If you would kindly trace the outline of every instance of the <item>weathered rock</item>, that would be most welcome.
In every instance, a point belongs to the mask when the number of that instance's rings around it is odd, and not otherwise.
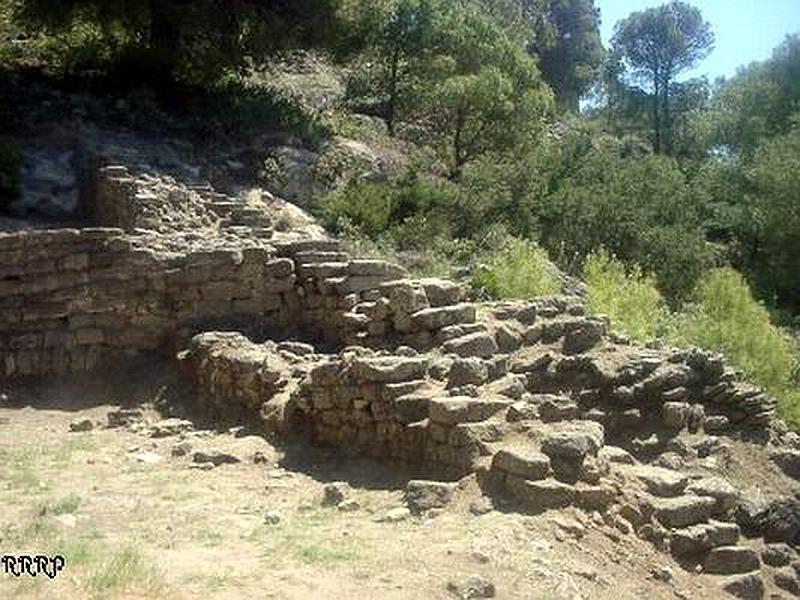
[[[350,490],[350,486],[345,482],[335,482],[324,485],[323,493],[322,506],[337,506],[346,500]]]
[[[447,341],[444,345],[444,349],[448,352],[454,353],[462,357],[471,357],[488,358],[498,353],[499,349],[495,340],[492,336],[485,332],[478,332]]]
[[[603,446],[598,453],[598,457],[611,463],[630,465],[635,464],[635,459],[631,454],[622,448],[614,446]]]
[[[356,377],[365,382],[388,383],[393,383],[419,379],[424,377],[427,370],[428,364],[426,358],[388,357],[367,357],[354,360],[352,364],[352,368]]]
[[[580,483],[575,486],[575,505],[586,510],[596,510],[605,511],[617,499],[617,493],[615,489],[608,485],[588,485]]]
[[[412,480],[407,483],[405,491],[405,502],[413,514],[420,514],[432,509],[442,508],[449,504],[452,499],[455,489],[455,484],[442,482],[422,480]]]
[[[800,583],[798,580],[798,576],[794,569],[790,567],[783,567],[776,570],[773,576],[774,585],[795,597],[800,597]]]
[[[736,489],[727,481],[721,477],[710,477],[697,480],[690,483],[686,489],[687,493],[699,496],[706,496],[715,498],[717,501],[717,513],[722,514],[729,513],[736,505],[738,501],[739,495]]]
[[[770,566],[777,567],[787,566],[798,558],[798,554],[792,547],[785,543],[773,543],[766,545],[762,551],[761,557],[764,563]]]
[[[675,498],[656,498],[653,502],[656,518],[666,527],[678,528],[685,527],[705,521],[712,515],[716,506],[716,500],[710,497],[696,496],[682,496]]]
[[[450,367],[448,378],[448,387],[458,387],[469,384],[480,385],[486,382],[488,378],[488,366],[484,361],[476,357],[462,358],[454,360]]]
[[[525,448],[511,448],[500,450],[494,455],[492,463],[492,469],[498,470],[530,480],[537,480],[544,479],[550,471],[550,459],[544,454]]]
[[[800,479],[800,450],[781,449],[772,453],[770,457],[773,462],[787,475],[795,479]]]
[[[495,338],[500,352],[508,353],[516,351],[522,346],[523,338],[521,334],[509,325],[499,325],[495,332]]]
[[[226,464],[235,464],[241,462],[241,459],[228,453],[213,450],[211,451],[196,451],[193,455],[193,463],[207,463],[216,466],[214,467]]]
[[[600,342],[605,332],[605,326],[601,321],[587,320],[577,328],[571,330],[566,333],[563,344],[563,350],[565,354],[576,354],[584,352],[592,348]]]
[[[797,545],[800,541],[800,502],[792,497],[774,501],[765,507],[757,509],[748,519],[743,510],[744,506],[737,507],[736,518],[744,530],[755,535],[762,535],[767,542],[784,542],[791,545]]]
[[[91,431],[94,427],[94,422],[90,419],[80,419],[69,424],[69,430],[72,432],[86,432]]]
[[[555,457],[576,460],[581,460],[589,454],[596,454],[603,444],[604,440],[604,434],[602,426],[596,423],[585,421],[564,425],[546,436],[541,447],[543,452],[552,458]]]
[[[470,323],[475,321],[476,315],[476,309],[475,305],[469,304],[458,304],[458,305],[436,308],[424,309],[414,313],[411,317],[413,326],[417,329],[430,330],[440,329],[447,326],[462,323]]]
[[[761,565],[758,553],[752,549],[738,546],[723,546],[711,549],[703,564],[705,572],[712,574],[729,575],[749,572],[758,570]]]
[[[517,375],[509,374],[491,383],[487,389],[493,393],[517,400],[520,400],[526,392],[525,384],[523,378]]]
[[[510,493],[518,500],[534,509],[546,509],[561,508],[573,504],[575,500],[575,487],[552,479],[548,479],[537,481],[528,480],[514,476],[509,476],[506,481],[506,485]]]
[[[578,417],[579,411],[577,404],[568,397],[546,394],[542,395],[534,395],[530,400],[537,405],[540,418],[546,422],[553,422],[573,420]]]
[[[665,402],[662,407],[662,419],[665,426],[676,429],[679,429],[685,426],[687,422],[689,410],[689,404],[685,402]]]
[[[170,418],[159,421],[150,427],[151,437],[158,438],[178,435],[192,430],[193,426],[191,422],[187,420],[174,418]]]
[[[430,397],[422,394],[409,394],[395,399],[394,404],[394,414],[397,421],[404,425],[420,421],[428,417],[429,409]]]
[[[459,423],[483,421],[510,405],[511,401],[499,398],[475,398],[467,396],[447,397],[433,398],[429,405],[429,417],[432,422],[448,425],[454,425]]]
[[[757,573],[749,573],[749,574],[733,576],[726,579],[720,585],[721,589],[731,595],[742,600],[763,600],[765,593],[765,586],[761,575]]]
[[[675,556],[698,556],[707,552],[713,548],[721,546],[732,546],[736,544],[739,538],[739,529],[736,524],[716,521],[709,521],[709,523],[695,525],[682,529],[674,530],[670,536],[670,549]]]
[[[538,419],[538,411],[537,407],[525,401],[519,401],[521,402],[516,402],[511,405],[507,414],[507,420],[511,422],[530,421]]]
[[[648,491],[656,496],[665,497],[672,497],[680,495],[684,490],[688,483],[688,478],[684,475],[675,471],[658,467],[653,467],[645,465],[639,465],[631,469],[630,472],[635,478],[644,483]]]
[[[496,593],[494,584],[487,579],[481,576],[471,576],[469,577],[450,581],[447,585],[447,591],[462,600],[469,600],[485,598],[494,598]]]
[[[464,295],[464,291],[462,287],[452,281],[432,278],[422,279],[419,283],[425,291],[432,308],[436,308],[455,304],[461,301]]]
[[[143,415],[142,411],[135,409],[121,409],[109,412],[107,416],[109,428],[122,427],[128,426],[142,419]]]

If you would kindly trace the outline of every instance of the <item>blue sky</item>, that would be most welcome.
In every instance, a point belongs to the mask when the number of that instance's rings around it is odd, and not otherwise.
[[[706,20],[710,22],[716,37],[715,50],[697,69],[687,75],[693,77],[707,75],[712,80],[717,77],[734,75],[739,66],[769,58],[774,47],[781,43],[787,34],[800,32],[800,0],[684,0],[701,10]],[[663,4],[668,0],[595,0],[601,12],[603,41],[607,45],[613,34],[615,23],[635,11]]]

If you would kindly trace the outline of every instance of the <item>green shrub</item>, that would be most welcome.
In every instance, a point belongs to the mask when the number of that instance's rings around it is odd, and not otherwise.
[[[425,248],[439,239],[451,237],[452,231],[450,215],[454,202],[455,190],[451,183],[434,181],[411,170],[397,181],[376,183],[355,179],[350,181],[341,189],[330,194],[317,203],[316,210],[326,227],[337,233],[351,227],[372,240],[384,239],[391,242],[400,250]]]
[[[767,309],[755,300],[744,278],[732,269],[713,269],[699,281],[693,294],[692,302],[675,320],[670,332],[670,338],[680,344],[693,345],[722,352],[730,363],[754,381],[765,388],[781,401],[782,414],[788,420],[800,423],[800,393],[795,383],[796,358],[790,341],[786,335],[771,323]]]
[[[525,299],[533,297],[554,294],[560,290],[561,284],[544,250],[531,242],[510,237],[489,259],[488,264],[479,268],[472,278],[472,286],[492,298],[499,299]]]
[[[20,173],[21,159],[19,151],[16,145],[12,143],[0,140],[0,210],[4,210],[10,201],[17,196],[20,177]]]
[[[626,272],[625,265],[604,251],[591,254],[584,265],[584,279],[589,288],[588,305],[590,312],[609,315],[613,326],[629,337],[639,340],[646,341],[653,339],[662,332],[668,312],[665,302],[658,290],[654,279],[644,275],[639,267],[634,267]]]
[[[637,264],[657,278],[660,289],[667,299],[677,305],[690,291],[710,260],[710,252],[706,245],[699,209],[676,160],[664,156],[622,157],[617,150],[598,146],[583,158],[558,186],[557,191],[545,197],[540,213],[542,244],[562,267],[571,268],[581,264],[593,252],[600,248],[606,248],[626,264]]]

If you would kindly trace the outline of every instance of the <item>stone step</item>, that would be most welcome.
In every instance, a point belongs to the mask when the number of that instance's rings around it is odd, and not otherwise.
[[[664,468],[645,465],[637,465],[623,469],[623,472],[642,483],[646,488],[648,492],[655,496],[667,498],[680,496],[687,487],[689,480],[687,476],[673,470]]]
[[[511,446],[500,450],[494,455],[491,465],[491,472],[498,475],[503,480],[505,475],[513,475],[523,479],[535,481],[545,479],[550,473],[550,460],[548,456],[529,446]]]
[[[474,304],[464,303],[458,305],[436,308],[429,308],[418,311],[411,315],[412,323],[415,329],[424,330],[435,330],[454,325],[472,323],[476,322],[476,308]]]
[[[724,575],[730,575],[747,573],[757,571],[761,568],[761,562],[758,554],[755,550],[746,547],[731,545],[733,546],[722,546],[714,548],[710,551],[703,564],[704,571],[709,574]]]
[[[299,265],[305,265],[317,263],[347,263],[349,258],[348,254],[344,252],[326,251],[303,251],[295,254],[295,259]]]
[[[486,332],[479,331],[447,341],[444,345],[444,350],[456,354],[462,358],[475,357],[486,359],[499,354],[499,349],[493,336]]]
[[[709,522],[675,530],[670,534],[670,550],[676,556],[700,556],[717,547],[724,546],[731,546],[737,544],[740,536],[740,530],[738,525],[734,523],[711,520]]]
[[[302,277],[307,277],[321,279],[340,277],[346,276],[349,265],[345,262],[319,262],[321,263],[303,264],[298,265],[298,275]]]
[[[714,513],[717,502],[714,497],[685,495],[673,498],[653,498],[652,503],[656,517],[661,524],[668,528],[682,528],[706,522]]]

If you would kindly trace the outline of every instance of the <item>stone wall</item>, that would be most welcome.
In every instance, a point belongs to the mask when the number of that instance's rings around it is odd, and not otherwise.
[[[116,229],[90,228],[26,232],[0,235],[0,354],[5,377],[87,371],[95,367],[100,356],[124,350],[171,352],[178,334],[201,327],[204,322],[213,322],[239,316],[278,327],[289,325],[291,309],[284,294],[292,288],[292,262],[276,256],[274,248],[263,246],[173,252],[167,247],[153,247]]]
[[[205,235],[193,231],[165,234],[141,231],[130,234],[116,228],[86,228],[82,229],[37,230],[0,235],[0,253],[6,266],[0,269],[0,352],[5,376],[89,371],[107,350],[173,351],[179,338],[207,328],[238,327],[260,337],[270,334],[280,337],[292,333],[338,346],[350,343],[381,346],[394,343],[392,319],[409,321],[401,338],[427,344],[444,325],[475,318],[472,305],[431,308],[426,288],[436,303],[461,294],[453,284],[396,280],[407,273],[401,267],[377,260],[351,260],[336,241],[249,237],[226,231]]]

